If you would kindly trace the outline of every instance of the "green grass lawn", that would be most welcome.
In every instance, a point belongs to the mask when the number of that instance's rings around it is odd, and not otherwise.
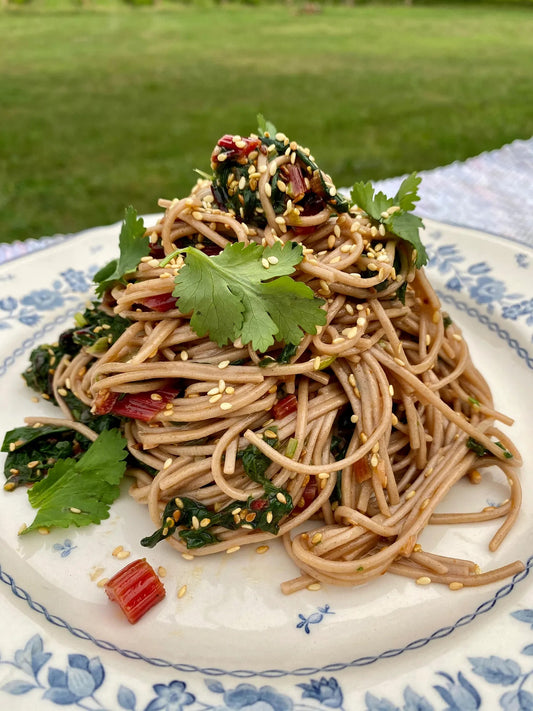
[[[0,242],[71,231],[119,220],[127,203],[144,212],[155,212],[157,197],[183,195],[195,179],[194,168],[208,169],[211,149],[221,134],[228,132],[244,134],[256,129],[256,113],[261,112],[292,138],[310,147],[315,157],[341,186],[362,178],[375,179],[446,164],[533,134],[533,8],[474,5],[453,7],[385,6],[329,7],[317,15],[300,15],[286,6],[158,7],[83,10],[70,5],[62,11],[43,11],[36,5],[0,12]]]

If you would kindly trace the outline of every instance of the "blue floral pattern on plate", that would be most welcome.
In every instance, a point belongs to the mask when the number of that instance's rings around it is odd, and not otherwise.
[[[304,683],[296,684],[295,689],[300,689],[301,700],[296,700],[268,685],[257,685],[243,682],[227,689],[219,680],[204,680],[209,693],[221,697],[213,702],[189,691],[186,682],[174,679],[169,684],[159,683],[153,684],[147,695],[150,699],[138,706],[137,694],[130,688],[120,683],[116,692],[117,707],[132,711],[186,711],[186,706],[191,711],[317,711],[321,709],[337,709],[343,711],[343,693],[336,679],[323,677]],[[15,697],[39,691],[41,697],[59,706],[69,706],[84,709],[102,709],[106,707],[100,700],[97,693],[106,680],[106,671],[99,657],[89,657],[82,654],[69,654],[65,669],[51,665],[53,653],[45,652],[42,637],[37,634],[29,639],[24,648],[16,650],[12,659],[0,659],[0,665],[9,665],[18,670],[17,678],[4,684],[0,690]],[[306,703],[304,699],[309,699],[313,704]]]
[[[17,321],[25,326],[32,327],[40,323],[46,313],[79,301],[80,294],[87,294],[90,289],[93,275],[98,269],[94,265],[84,270],[69,268],[59,273],[62,279],[55,279],[50,288],[35,289],[18,299],[12,296],[0,298],[0,329],[8,329],[13,327]]]

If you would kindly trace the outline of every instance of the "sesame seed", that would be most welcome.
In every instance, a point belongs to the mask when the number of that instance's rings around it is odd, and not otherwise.
[[[81,513],[81,509],[80,509],[76,507],[70,507],[70,511],[75,514],[77,514]]]
[[[423,576],[417,579],[416,580],[416,584],[419,585],[427,585],[431,583],[431,579],[427,576]]]
[[[429,504],[431,499],[427,498],[425,499],[424,499],[420,507],[420,511],[425,510]]]
[[[198,530],[200,526],[200,524],[199,520],[197,516],[193,515],[191,521],[192,525],[195,530]]]
[[[316,545],[322,541],[322,533],[316,533],[311,539],[311,543],[314,545]]]
[[[38,532],[42,535],[48,535],[50,532],[48,528],[44,527],[40,527],[38,530]]]
[[[230,361],[228,360],[223,360],[218,364],[218,368],[221,369],[223,369],[229,366]]]
[[[458,581],[454,581],[449,584],[449,589],[453,591],[459,590],[463,588],[464,587],[463,583],[462,583]]]
[[[178,599],[181,599],[186,594],[187,590],[187,585],[184,585],[178,590],[177,595]]]
[[[390,384],[389,387],[389,392],[392,398],[394,395],[394,388],[392,384]]]
[[[401,359],[397,357],[395,357],[394,360],[394,362],[398,364],[400,366],[405,366],[405,362]]]
[[[321,589],[321,587],[320,583],[316,582],[307,586],[307,589],[310,591],[317,591]]]
[[[212,388],[207,392],[208,397],[209,396],[215,395],[220,393],[220,388],[217,386]]]
[[[231,547],[226,550],[226,553],[229,554],[236,552],[239,550],[240,550],[240,546],[236,545]]]
[[[162,578],[166,577],[167,573],[167,571],[165,567],[161,566],[159,566],[157,570],[157,572],[158,576]]]
[[[125,550],[121,550],[116,556],[117,559],[122,560],[127,558],[131,555],[130,551]]]
[[[366,434],[367,433],[362,432],[360,434],[360,439],[362,443],[367,443],[365,442],[369,439],[368,438]]]
[[[269,261],[265,258],[262,258],[261,262],[263,267],[266,269],[269,269],[270,265]]]
[[[223,410],[228,410],[232,408],[233,406],[233,404],[229,402],[224,402],[220,404],[220,409]]]
[[[335,247],[336,237],[334,234],[331,234],[328,238],[328,247],[329,249],[333,249]],[[341,250],[342,252],[342,247]]]
[[[183,559],[190,561],[194,559],[194,556],[188,553],[183,553],[182,556]]]
[[[171,466],[172,462],[172,457],[171,459],[170,457],[166,459],[163,465],[163,469],[167,469]]]
[[[462,336],[460,334],[456,333],[455,332],[452,336],[454,340],[458,341],[459,342],[463,340]]]
[[[356,379],[354,373],[350,373],[348,377],[348,381],[351,386],[354,387],[356,386]]]
[[[378,466],[379,460],[377,455],[375,453],[371,458],[371,465],[374,469]]]
[[[107,578],[103,578],[97,582],[97,587],[101,588],[105,587],[109,580],[109,578],[105,577]]]
[[[269,546],[267,545],[261,545],[256,548],[256,553],[258,554],[262,554],[266,553],[269,549]]]
[[[432,320],[435,324],[439,323],[441,317],[440,316],[440,312],[435,310],[432,316]]]
[[[358,421],[358,416],[354,414],[350,417],[350,421],[354,424],[356,424]]]
[[[321,364],[321,360],[320,356],[316,356],[313,361],[313,366],[314,370],[319,370]]]
[[[239,190],[243,191],[246,185],[246,179],[244,175],[240,178],[240,179],[238,184]]]
[[[265,430],[264,435],[265,437],[272,438],[277,438],[277,434],[272,430]]]
[[[287,502],[286,498],[283,493],[279,492],[276,494],[276,498],[280,503],[284,504],[288,503]]]
[[[160,401],[162,400],[162,396],[158,393],[151,393],[150,398],[154,401]]]
[[[235,393],[235,388],[232,386],[227,386],[225,389],[225,393],[230,395]]]
[[[279,259],[275,256],[272,255],[268,257],[268,262],[272,265],[274,265],[278,263],[279,261]]]
[[[265,186],[265,192],[268,197],[271,197],[272,191],[272,189],[270,183],[266,183]]]
[[[415,490],[411,490],[406,494],[405,499],[408,500],[412,498],[416,495],[416,491]]]
[[[222,393],[218,393],[214,394],[210,397],[209,398],[209,402],[211,403],[215,403],[222,398]]]
[[[206,517],[200,521],[200,527],[205,527],[209,526],[211,522],[210,518]]]
[[[28,468],[32,469],[39,465],[39,461],[37,460],[36,460],[29,462],[27,465]]]
[[[321,472],[317,475],[319,480],[327,480],[329,477],[329,473],[327,472]]]
[[[219,153],[217,156],[217,160],[218,162],[222,162],[226,160],[227,156],[227,154],[225,153]]]
[[[268,511],[267,515],[266,516],[267,523],[271,523],[273,519],[273,515],[271,511]]]
[[[62,396],[62,397],[66,397],[68,393],[66,389],[64,388],[59,388],[58,390],[58,394]]]
[[[20,535],[26,530],[27,526],[28,525],[24,523],[19,527],[18,531],[18,535]]]

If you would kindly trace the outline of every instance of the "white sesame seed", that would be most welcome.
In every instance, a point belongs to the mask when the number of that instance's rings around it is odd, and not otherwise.
[[[449,584],[449,589],[453,591],[459,590],[463,588],[464,587],[463,583],[462,583],[458,581],[454,581]]]
[[[240,551],[240,546],[236,545],[231,547],[226,550],[226,554],[230,554],[238,551],[239,549]]]
[[[109,578],[105,577],[107,578],[103,578],[97,582],[97,587],[101,588],[105,587],[109,580]]]
[[[256,548],[256,553],[258,554],[262,554],[266,553],[269,549],[269,546],[267,545],[261,545]]]
[[[217,392],[210,397],[209,398],[209,403],[215,403],[222,398],[222,393]],[[217,390],[218,392],[218,387]]]
[[[218,368],[221,369],[223,369],[229,366],[230,361],[228,360],[223,360],[218,364]]]
[[[279,492],[276,494],[276,498],[280,503],[284,504],[288,503],[287,502],[286,498],[283,493]]]
[[[184,586],[181,586],[177,593],[178,600],[179,599],[181,599],[186,594],[187,590],[187,585],[182,585]]]
[[[228,410],[232,408],[233,406],[233,404],[229,402],[224,402],[220,404],[220,409],[223,410]]]
[[[272,255],[268,257],[268,262],[272,265],[278,264],[279,260],[276,256]]]
[[[310,584],[306,587],[310,591],[317,591],[321,589],[321,587],[320,583],[316,582],[314,583]]]
[[[162,578],[166,577],[167,573],[167,571],[165,567],[161,566],[159,566],[157,570],[158,576]]]
[[[124,550],[122,551],[120,551],[116,556],[117,559],[122,560],[127,558],[131,555],[130,551]]]
[[[263,268],[268,269],[270,268],[270,264],[268,260],[266,258],[262,258],[261,261]]]
[[[426,576],[423,576],[416,579],[416,584],[421,585],[427,585],[431,583],[431,579],[430,578]]]
[[[171,466],[172,462],[172,457],[171,459],[170,457],[166,459],[163,465],[163,469],[167,469]]]

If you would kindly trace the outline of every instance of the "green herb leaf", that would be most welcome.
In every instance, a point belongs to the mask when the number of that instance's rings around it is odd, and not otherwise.
[[[263,137],[267,131],[271,137],[275,137],[277,130],[274,124],[267,120],[265,118],[262,114],[258,114],[257,117],[258,126],[258,130],[259,136]]]
[[[126,441],[117,429],[103,432],[79,460],[69,459],[61,459],[50,469],[46,478],[36,483],[27,495],[32,507],[38,509],[37,515],[31,525],[21,532],[24,533],[44,527],[49,528],[56,526],[65,528],[71,525],[84,526],[94,523],[98,523],[109,516],[109,507],[119,495],[120,489],[119,485],[125,471],[126,465],[124,461],[127,455]]]
[[[384,224],[388,231],[411,244],[416,251],[416,259],[415,264],[418,269],[427,263],[427,254],[420,238],[419,231],[423,226],[422,220],[417,216],[409,212],[414,208],[415,202],[419,200],[417,192],[421,180],[415,172],[404,179],[394,198],[389,198],[382,192],[374,193],[374,188],[370,182],[359,182],[354,184],[351,193],[351,198],[354,204],[361,208],[370,217],[379,223]],[[382,214],[394,205],[401,208],[387,217]]]
[[[317,298],[308,286],[289,277],[303,257],[301,245],[289,242],[284,245],[278,242],[271,247],[263,247],[257,244],[234,243],[226,246],[220,254],[210,257],[190,246],[179,251],[187,252],[186,262],[177,275],[173,295],[179,298],[179,308],[184,313],[192,313],[190,325],[199,336],[207,335],[220,346],[241,337],[243,344],[251,343],[254,349],[263,352],[276,341],[298,344],[305,333],[316,334],[316,326],[325,324],[326,314],[321,308],[323,300]],[[269,268],[265,268],[264,259],[270,264]]]
[[[137,219],[137,214],[134,208],[130,206],[125,211],[125,215],[120,234],[119,241],[120,255],[118,259],[114,259],[96,273],[93,279],[98,284],[96,292],[100,297],[110,286],[119,281],[124,281],[125,276],[135,271],[142,257],[148,256],[150,248],[150,243],[145,237],[145,228],[142,218]]]

